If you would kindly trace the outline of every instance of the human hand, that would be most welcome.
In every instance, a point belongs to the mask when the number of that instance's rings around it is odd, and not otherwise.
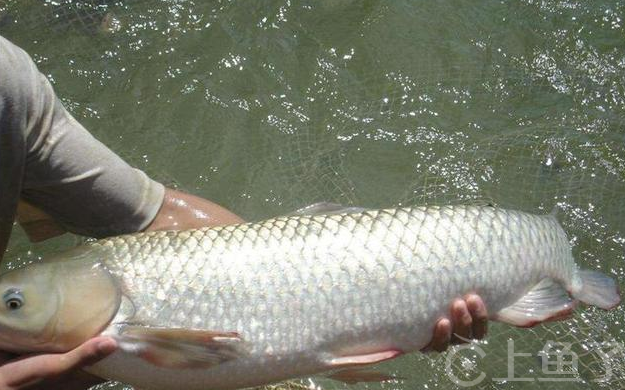
[[[60,354],[44,354],[23,356],[7,361],[3,359],[0,363],[0,390],[9,390],[25,389],[32,390],[48,390],[57,389],[72,390],[85,389],[94,384],[93,378],[82,375],[76,376],[78,369],[93,364],[114,352],[117,348],[117,344],[113,339],[106,337],[97,337],[87,341],[71,351]]]
[[[424,352],[433,350],[441,352],[447,349],[450,344],[457,344],[466,342],[467,339],[481,339],[487,334],[487,326],[488,316],[486,308],[481,298],[475,294],[470,294],[461,299],[457,299],[452,302],[450,311],[451,315],[451,320],[448,318],[440,318],[435,326],[432,340],[428,346],[422,350]]]

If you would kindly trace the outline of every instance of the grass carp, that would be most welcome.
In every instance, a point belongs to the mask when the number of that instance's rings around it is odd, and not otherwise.
[[[577,269],[567,236],[553,215],[542,216],[485,206],[446,206],[370,210],[350,209],[279,217],[260,222],[193,230],[140,233],[97,241],[0,276],[0,348],[13,351],[66,351],[93,335],[110,335],[117,339],[121,349],[89,369],[91,373],[146,389],[231,389],[259,385],[285,379],[377,363],[427,346],[438,318],[447,315],[451,301],[473,291],[482,297],[493,320],[524,327],[569,315],[577,300],[608,310],[621,301],[615,280],[598,272]]]

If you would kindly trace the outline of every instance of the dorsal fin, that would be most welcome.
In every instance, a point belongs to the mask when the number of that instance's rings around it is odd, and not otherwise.
[[[484,198],[480,199],[473,199],[469,200],[463,204],[472,206],[481,207],[496,207],[496,206],[495,202],[490,199]]]
[[[366,210],[365,208],[349,206],[344,206],[336,203],[324,202],[318,202],[310,205],[299,209],[286,215],[291,216],[305,216],[326,215],[347,214],[356,213],[360,213]]]
[[[559,209],[557,202],[553,207],[549,213],[549,215],[555,219],[557,219],[558,214],[560,210]]]

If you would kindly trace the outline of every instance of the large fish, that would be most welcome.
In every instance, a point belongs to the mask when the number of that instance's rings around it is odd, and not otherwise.
[[[92,373],[147,389],[231,389],[269,383],[285,379],[375,363],[423,348],[429,342],[436,319],[447,314],[451,300],[474,291],[482,297],[493,319],[521,327],[563,317],[573,310],[575,299],[610,310],[621,300],[614,280],[597,272],[577,269],[566,234],[553,216],[541,216],[483,206],[451,206],[367,211],[352,209],[321,214],[284,216],[257,223],[174,232],[152,232],[105,239],[64,253],[48,261],[6,273],[0,279],[0,348],[15,351],[64,351],[97,334],[113,335],[122,349],[89,369]]]

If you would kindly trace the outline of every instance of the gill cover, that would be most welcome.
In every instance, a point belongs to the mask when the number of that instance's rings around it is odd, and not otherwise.
[[[69,350],[101,332],[109,323],[119,308],[122,295],[114,278],[97,260],[101,254],[88,247],[80,247],[57,255],[49,261],[30,265],[23,268],[11,271],[0,276],[0,349],[19,353],[37,351],[59,352]]]

